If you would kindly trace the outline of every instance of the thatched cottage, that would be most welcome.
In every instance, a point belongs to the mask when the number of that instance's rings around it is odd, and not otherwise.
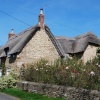
[[[91,32],[90,32],[83,34],[74,38],[60,37],[56,37],[56,39],[61,47],[64,53],[65,54],[69,54],[69,56],[75,56],[80,59],[83,59],[81,60],[85,63],[90,60],[91,60],[96,57],[97,53],[98,46],[100,45],[100,39]]]
[[[15,66],[20,68],[23,64],[35,62],[42,58],[46,59],[51,62],[52,62],[58,58],[60,57],[63,58],[67,56],[74,55],[74,54],[85,62],[88,60],[89,60],[96,56],[96,51],[98,46],[100,42],[100,41],[93,33],[89,32],[80,36],[74,38],[60,37],[55,37],[50,30],[48,26],[44,24],[44,15],[42,10],[41,8],[39,16],[39,20],[38,24],[27,29],[23,31],[18,34],[14,34],[14,33],[13,29],[12,32],[8,35],[9,39],[8,39],[7,43],[0,48],[0,53],[1,63],[6,65],[4,66],[12,68]]]

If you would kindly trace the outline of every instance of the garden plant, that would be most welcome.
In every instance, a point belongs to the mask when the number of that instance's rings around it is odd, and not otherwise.
[[[85,64],[80,60],[79,60],[75,57],[74,57],[71,59],[68,58],[64,59],[58,59],[53,63],[55,64],[48,64],[48,61],[44,59],[42,59],[34,64],[27,64],[27,65],[22,67],[21,70],[21,79],[24,80],[28,81],[44,83],[60,85],[71,86],[73,86],[77,88],[81,88],[92,89],[100,90],[100,56],[97,57],[93,59],[94,60],[89,61]]]

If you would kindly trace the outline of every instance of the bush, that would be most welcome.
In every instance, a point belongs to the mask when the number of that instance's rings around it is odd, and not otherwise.
[[[47,83],[52,84],[62,85],[69,86],[74,86],[78,88],[80,88],[95,89],[100,90],[100,83],[99,85],[100,81],[100,57],[95,58],[94,60],[90,61],[85,65],[82,61],[77,59],[76,57],[73,57],[73,59],[60,59],[56,60],[54,64],[52,65],[48,65],[48,61],[44,60],[43,59],[34,64],[29,64],[25,67],[24,65],[21,70],[21,74],[22,80],[37,82]]]
[[[14,86],[16,82],[11,76],[2,76],[4,77],[0,78],[0,89],[9,88],[10,88]]]
[[[10,88],[15,87],[16,87],[17,80],[18,76],[15,72],[11,72],[7,77],[7,75],[0,77],[0,89]]]

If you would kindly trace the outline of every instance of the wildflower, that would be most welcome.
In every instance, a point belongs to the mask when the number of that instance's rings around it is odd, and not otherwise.
[[[49,66],[48,62],[47,64],[46,62],[46,66]]]
[[[92,76],[96,75],[95,74],[95,72],[91,71],[90,74]]]
[[[38,71],[38,68],[36,68],[36,71]]]
[[[46,62],[46,67],[50,68],[49,67],[51,66],[47,63]]]
[[[87,70],[83,69],[84,72]]]
[[[96,65],[98,66],[98,62]]]
[[[100,68],[100,65],[97,66]]]
[[[74,59],[71,57],[69,57],[69,59]]]
[[[68,67],[64,68],[67,70],[70,68]]]
[[[100,66],[97,62],[96,66],[99,68],[100,68]]]

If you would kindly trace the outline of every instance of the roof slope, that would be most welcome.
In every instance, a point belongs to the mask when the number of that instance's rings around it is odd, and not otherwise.
[[[73,53],[73,47],[75,40],[74,38],[61,37],[56,37],[56,38],[62,49],[64,53],[64,54]]]
[[[61,44],[60,45],[62,48],[65,54],[66,53],[77,53],[85,51],[86,48],[89,43],[96,44],[94,45],[99,45],[100,43],[100,39],[97,39],[99,38],[92,33],[93,32],[88,32],[88,33],[78,36],[74,38],[59,37],[56,37],[57,41]]]
[[[21,52],[21,51],[28,42],[34,35],[36,32],[36,31],[40,29],[40,27],[38,24],[34,26],[27,29],[16,35],[15,35],[9,39],[5,45],[0,48],[0,57],[5,57],[6,55],[4,50],[5,48],[9,48],[9,55],[19,52]],[[60,56],[63,56],[62,52],[58,43],[53,35],[48,27],[45,25],[45,29],[47,34],[51,40],[58,52]]]
[[[100,43],[100,39],[96,38],[98,37],[96,36],[91,32],[89,32],[85,34],[78,36],[74,38],[62,37],[58,36],[60,37],[54,37],[54,35],[53,35],[48,27],[48,26],[45,25],[44,28],[45,26],[45,30],[47,34],[51,40],[60,56],[65,56],[67,54],[71,54],[75,53],[84,52],[88,44],[91,43],[97,45],[99,45]],[[0,57],[5,57],[6,55],[4,50],[5,48],[9,48],[9,55],[16,53],[21,52],[21,51],[31,38],[35,35],[36,31],[37,31],[41,28],[40,27],[37,23],[37,25],[31,27],[23,31],[16,35],[15,35],[8,40],[6,44],[1,47],[0,48]]]
[[[98,39],[98,37],[91,32],[88,32],[88,33],[75,37],[76,40],[74,46],[74,53],[82,52],[86,50],[84,49],[86,49],[88,44],[91,43],[97,45],[99,45],[100,43],[100,39]]]

